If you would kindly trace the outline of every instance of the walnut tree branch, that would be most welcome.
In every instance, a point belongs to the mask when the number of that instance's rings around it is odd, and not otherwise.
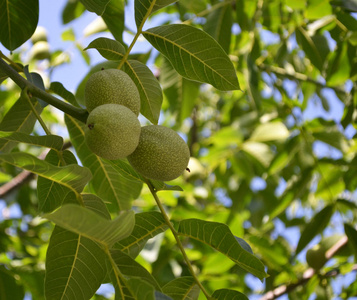
[[[36,97],[55,107],[59,109],[65,113],[77,119],[82,122],[86,123],[87,118],[89,113],[84,109],[76,107],[61,100],[42,90],[29,81],[24,78],[12,67],[8,64],[0,57],[0,67],[22,90],[26,87],[31,94]]]

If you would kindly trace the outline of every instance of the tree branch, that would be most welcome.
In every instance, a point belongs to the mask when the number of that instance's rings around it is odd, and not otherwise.
[[[277,298],[292,291],[299,286],[306,284],[317,272],[312,268],[308,268],[303,274],[301,279],[294,283],[289,284],[280,286],[266,293],[260,300],[272,300]],[[344,236],[325,253],[325,256],[327,260],[331,259],[333,256],[347,244],[348,240],[347,236]],[[326,277],[331,277],[336,276],[339,272],[331,272],[324,275]],[[356,264],[352,270],[357,270],[357,266]]]
[[[75,118],[84,123],[86,122],[88,116],[88,112],[84,109],[76,107],[61,100],[44,91],[33,84],[24,78],[14,69],[9,65],[0,57],[0,67],[21,89],[28,88],[28,90],[32,95],[41,99],[47,103],[59,109],[65,113]]]
[[[265,71],[269,73],[275,73],[276,75],[280,75],[290,79],[295,80],[312,83],[313,84],[322,88],[328,88],[332,89],[337,93],[345,95],[347,95],[347,93],[343,88],[336,86],[332,86],[313,79],[302,73],[294,72],[296,71],[290,72],[286,70],[286,69],[274,66],[267,65],[263,63],[257,65],[257,66],[260,70]]]

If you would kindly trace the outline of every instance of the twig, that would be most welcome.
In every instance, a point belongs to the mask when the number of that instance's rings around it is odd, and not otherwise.
[[[61,100],[44,91],[33,84],[24,78],[14,69],[9,65],[0,57],[0,68],[23,90],[26,86],[29,92],[34,96],[39,98],[51,105],[72,116],[85,124],[89,113],[84,109],[76,107]]]
[[[212,299],[211,297],[197,277],[189,259],[182,244],[180,238],[179,240],[179,235],[171,223],[169,218],[164,209],[154,187],[149,180],[147,180],[147,184],[164,218],[166,223],[170,229],[174,237],[188,267],[191,274],[202,291],[206,297],[208,299]]]
[[[301,279],[294,283],[289,284],[280,286],[266,293],[260,300],[272,300],[277,298],[292,291],[296,288],[305,284],[315,275],[316,271],[312,268],[308,268],[303,274]],[[335,254],[347,244],[348,240],[347,236],[344,236],[325,253],[325,256],[327,260],[331,259]],[[325,277],[331,277],[336,276],[339,272],[334,272],[326,274],[325,273]],[[357,270],[357,265],[353,266],[353,270]]]
[[[312,83],[313,84],[322,88],[328,88],[332,89],[337,93],[342,94],[346,96],[348,95],[346,91],[342,88],[337,86],[332,86],[321,82],[317,80],[313,79],[302,73],[294,72],[296,71],[290,72],[288,71],[283,68],[267,65],[263,63],[262,63],[257,65],[257,66],[260,70],[265,71],[269,73],[273,73],[295,80]]]

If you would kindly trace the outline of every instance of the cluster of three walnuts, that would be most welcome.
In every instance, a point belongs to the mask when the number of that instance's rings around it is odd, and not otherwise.
[[[85,87],[85,103],[89,114],[85,131],[85,139],[90,150],[100,157],[112,160],[127,158],[135,170],[147,178],[164,181],[169,181],[179,177],[186,168],[190,157],[190,153],[187,145],[183,139],[172,129],[158,125],[152,125],[141,127],[138,117],[140,110],[140,96],[135,84],[125,72],[117,69],[108,69],[97,72],[90,76]]]

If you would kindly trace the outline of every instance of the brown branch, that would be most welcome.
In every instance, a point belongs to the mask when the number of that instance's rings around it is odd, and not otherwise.
[[[305,284],[315,275],[316,271],[312,268],[308,268],[303,274],[301,279],[294,283],[283,285],[276,288],[268,292],[259,299],[261,300],[270,300],[275,299],[294,290],[296,288]],[[325,256],[327,260],[331,259],[333,256],[347,244],[348,240],[347,236],[344,236],[325,253]],[[333,277],[338,275],[338,272],[330,272],[324,275],[326,277]],[[357,265],[354,265],[353,270],[357,270]]]
[[[35,177],[35,174],[29,171],[25,170],[24,170],[16,176],[10,181],[0,186],[0,198],[3,198],[24,184],[31,180]],[[71,142],[65,142],[63,146],[62,150],[68,149],[72,145]],[[41,153],[38,158],[44,160],[48,152],[48,148],[47,150]]]

